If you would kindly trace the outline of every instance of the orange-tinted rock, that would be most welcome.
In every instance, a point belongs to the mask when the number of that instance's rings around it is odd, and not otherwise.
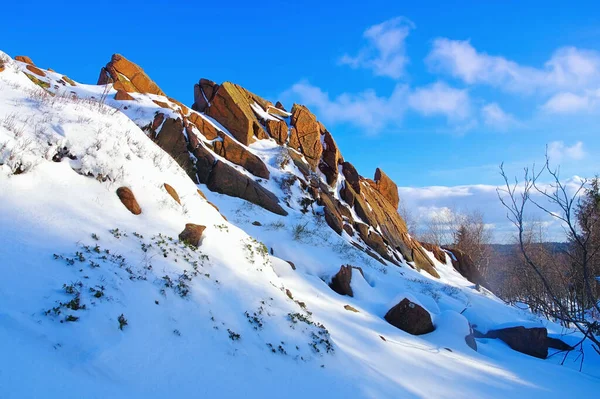
[[[375,174],[376,189],[393,205],[395,209],[398,209],[399,198],[397,185],[379,168],[377,168]]]
[[[206,228],[205,226],[189,223],[187,223],[183,231],[179,235],[179,240],[193,246],[198,247],[202,238],[203,233]]]
[[[203,198],[208,201],[207,197],[205,195],[201,190],[197,189],[197,193]]]
[[[155,104],[162,108],[168,109],[172,109],[170,105],[168,103],[161,101],[156,100],[152,100]]]
[[[190,158],[187,141],[183,133],[184,127],[182,120],[179,117],[178,119],[168,118],[160,126],[160,130],[154,132],[151,138],[179,164],[195,182],[194,162]]]
[[[341,213],[340,213],[336,204],[337,200],[327,192],[321,192],[319,200],[319,205],[324,205],[324,215],[326,223],[338,234],[342,235],[341,234],[343,230],[343,219]]]
[[[30,57],[26,56],[22,56],[18,55],[20,56],[15,56],[15,60],[26,63],[33,66],[35,65],[31,59]]]
[[[357,171],[353,165],[349,162],[343,162],[342,167],[342,172],[346,180],[357,194],[360,194],[361,190],[360,189],[360,177]]]
[[[253,154],[248,150],[226,134],[220,132],[219,135],[220,140],[214,141],[214,152],[228,160],[236,164],[241,166],[256,176],[266,179],[269,179],[270,174],[266,166],[259,157]]]
[[[204,118],[198,114],[192,111],[188,118],[205,137],[210,140],[213,140],[217,138],[220,131],[212,124]]]
[[[225,82],[218,88],[210,105],[205,112],[220,123],[224,127],[240,142],[245,145],[252,143],[254,136],[260,137],[262,134],[266,134],[250,105],[256,101],[256,96],[239,86],[229,82]]]
[[[141,67],[128,60],[120,54],[114,54],[109,62],[101,71],[98,81],[99,85],[114,83],[114,88],[124,90],[130,92],[136,92],[160,95],[164,96],[165,94],[158,86],[155,82],[151,80]]]
[[[464,277],[468,280],[475,284],[478,284],[486,286],[487,282],[481,274],[475,264],[470,255],[461,250],[449,247],[445,247],[446,250],[450,251],[452,255],[450,256],[454,269],[460,273]]]
[[[27,65],[26,68],[33,73],[39,76],[44,77],[46,76],[45,72],[44,72],[38,68],[32,65]]]
[[[325,176],[328,184],[333,185],[337,181],[338,173],[338,166],[343,160],[336,143],[330,133],[325,130],[324,137],[324,145],[322,157],[322,160],[318,166]]]
[[[115,95],[115,100],[124,101],[130,101],[135,99],[129,94],[125,91],[121,90],[117,90],[117,92]]]
[[[133,193],[130,188],[124,187],[118,188],[116,193],[123,204],[132,214],[137,215],[141,214],[142,210]]]
[[[277,101],[275,105],[275,107],[281,110],[286,111],[285,107],[283,105],[280,101]]]
[[[428,251],[433,253],[434,257],[440,262],[442,263],[446,263],[446,253],[443,249],[436,245],[428,243],[422,242],[421,243],[422,247]]]
[[[166,183],[164,183],[164,187],[165,189],[172,198],[179,204],[181,204],[179,195],[178,194],[176,190],[170,185]]]
[[[286,121],[272,120],[267,120],[266,125],[267,131],[272,138],[280,145],[284,145],[287,141],[288,137],[288,127]]]
[[[316,169],[320,160],[323,149],[321,142],[321,132],[320,125],[317,121],[316,118],[305,106],[294,104],[292,109],[291,122],[295,129],[294,134],[298,136],[293,141],[297,140],[301,151],[306,157],[309,164],[314,171]]]

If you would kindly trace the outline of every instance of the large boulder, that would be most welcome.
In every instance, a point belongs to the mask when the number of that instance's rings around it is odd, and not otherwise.
[[[490,330],[487,334],[478,334],[483,338],[488,338],[499,339],[503,341],[514,350],[538,358],[545,359],[548,354],[548,347],[547,332],[546,328],[540,327],[530,328],[526,328],[522,326],[513,327],[494,330]]]
[[[277,214],[286,216],[287,212],[279,205],[277,197],[258,183],[221,161],[217,161],[214,165],[211,170],[206,184],[210,190],[223,194],[244,199]]]
[[[217,154],[234,163],[241,166],[257,177],[268,179],[270,174],[266,166],[260,158],[241,145],[225,133],[219,132],[219,138],[221,139],[214,142],[214,152]]]
[[[305,156],[312,170],[316,170],[320,160],[323,149],[321,141],[321,127],[316,118],[305,106],[294,104],[292,109],[291,122],[293,127],[292,132],[292,136],[289,141],[292,143],[292,138],[294,142]]]
[[[142,210],[133,193],[131,189],[127,187],[121,187],[116,190],[117,195],[123,204],[132,214],[137,215],[141,214]]]
[[[240,86],[226,81],[225,83],[218,87],[210,104],[205,110],[206,114],[218,121],[224,127],[240,142],[245,145],[248,145],[254,141],[253,136],[262,137],[267,135],[252,109],[251,104],[259,103],[259,98]]]
[[[113,88],[117,90],[123,90],[129,92],[136,92],[153,94],[165,96],[165,94],[158,86],[155,82],[151,80],[141,67],[128,60],[120,54],[114,54],[109,62],[106,66],[102,68],[97,84],[102,85],[113,83]]]
[[[183,231],[179,235],[179,240],[193,246],[198,247],[200,243],[203,233],[206,228],[205,226],[189,223],[187,223]]]
[[[396,327],[404,331],[413,335],[421,335],[434,331],[434,327],[429,312],[419,305],[405,298],[388,311],[385,316],[385,320]]]
[[[379,192],[393,205],[396,210],[398,209],[399,200],[398,189],[396,184],[379,168],[377,168],[375,173],[374,180],[376,183],[376,187]]]
[[[342,265],[337,273],[333,277],[329,285],[332,290],[339,294],[348,296],[353,297],[353,291],[351,287],[352,273],[353,268],[348,265]]]

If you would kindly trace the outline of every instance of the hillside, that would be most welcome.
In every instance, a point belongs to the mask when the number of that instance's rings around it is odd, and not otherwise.
[[[166,95],[138,66],[117,54],[101,69],[98,84],[82,84],[22,57],[11,58],[0,52],[0,268],[0,398],[143,398],[176,397],[346,398],[571,397],[587,395],[600,389],[600,361],[589,354],[580,373],[579,351],[566,353],[547,346],[546,334],[573,346],[581,337],[576,333],[506,304],[478,284],[477,276],[461,267],[460,256],[411,238],[398,212],[397,186],[378,168],[373,179],[362,177],[338,149],[332,133],[305,106],[274,104],[230,82],[218,84],[202,78],[194,88],[194,104],[187,105]],[[489,331],[517,326],[539,329],[544,354],[537,358],[512,349],[502,339],[482,338]]]

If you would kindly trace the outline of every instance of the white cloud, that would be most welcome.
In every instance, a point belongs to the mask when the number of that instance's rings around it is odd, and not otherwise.
[[[580,160],[586,157],[586,153],[583,146],[583,142],[579,141],[571,146],[567,146],[563,141],[553,141],[548,144],[548,156],[553,163],[558,163],[564,160]]]
[[[566,47],[556,50],[542,68],[536,68],[524,66],[500,56],[493,56],[476,50],[469,41],[452,40],[445,38],[439,38],[434,41],[432,50],[426,60],[432,70],[447,73],[469,84],[487,84],[507,91],[523,93],[544,92],[554,92],[564,90],[586,89],[593,85],[600,85],[600,53],[589,50],[584,50],[573,47]]]
[[[354,68],[362,68],[371,69],[377,76],[385,76],[397,79],[401,77],[405,74],[405,69],[409,59],[406,54],[405,41],[410,32],[415,26],[411,21],[403,17],[398,17],[370,27],[362,35],[368,42],[366,46],[362,48],[356,56],[345,55],[340,59],[340,63],[348,65]]]
[[[425,116],[442,115],[453,121],[461,121],[467,119],[471,113],[471,106],[468,91],[453,88],[442,82],[437,82],[428,86],[415,89],[409,96],[408,103],[411,108],[417,112]]]
[[[511,114],[507,113],[496,103],[487,104],[481,108],[481,116],[485,125],[499,130],[505,130],[513,126],[517,125],[517,121]]]
[[[389,97],[378,96],[373,90],[367,90],[357,94],[344,93],[332,99],[327,92],[307,82],[295,83],[282,97],[291,97],[303,104],[315,108],[319,119],[326,123],[349,123],[365,129],[369,132],[374,133],[391,124],[399,125],[402,120],[406,106],[407,87],[398,83]]]
[[[440,82],[413,90],[402,84],[397,84],[390,96],[378,96],[374,90],[366,90],[357,94],[345,93],[332,98],[327,92],[307,82],[303,81],[295,84],[288,90],[282,94],[283,100],[287,98],[312,108],[320,120],[326,124],[349,123],[363,129],[368,133],[376,133],[385,127],[392,126],[401,126],[406,111],[411,111],[424,116],[445,116],[449,122],[457,129],[468,130],[473,127],[473,123],[468,119],[471,113],[471,102],[467,91],[455,89],[444,83]]]
[[[600,91],[587,91],[581,94],[576,94],[569,92],[564,92],[558,93],[553,96],[541,107],[545,112],[559,114],[567,114],[593,110],[598,104],[598,100],[600,96]]]

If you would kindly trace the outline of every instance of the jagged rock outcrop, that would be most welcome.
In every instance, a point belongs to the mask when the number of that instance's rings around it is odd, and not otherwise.
[[[375,181],[377,190],[397,209],[398,209],[399,200],[398,189],[396,184],[379,168],[377,168],[375,173],[374,180]]]
[[[339,270],[336,274],[332,279],[329,285],[332,290],[341,295],[345,295],[353,297],[353,291],[351,287],[352,273],[352,267],[348,265],[342,265]]]
[[[451,253],[451,256],[450,256],[453,267],[464,277],[468,280],[475,284],[486,286],[487,284],[486,280],[481,274],[469,254],[468,254],[461,250],[454,248],[447,247],[443,247],[443,249]]]
[[[218,135],[219,139],[214,142],[214,149],[215,153],[236,164],[241,166],[257,177],[268,179],[270,174],[266,166],[259,157],[253,154],[246,149],[227,135],[219,131]]]
[[[207,185],[210,190],[231,196],[241,198],[260,206],[274,213],[285,216],[288,213],[279,205],[279,201],[277,197],[258,183],[237,171],[232,167],[218,160],[212,168],[208,177]]]
[[[267,131],[272,138],[280,145],[286,144],[288,137],[288,126],[286,122],[282,120],[268,120],[266,123],[266,127]]]
[[[123,90],[127,92],[136,92],[153,94],[165,96],[165,94],[158,86],[155,82],[151,80],[141,67],[128,60],[120,54],[114,54],[108,64],[102,68],[97,84],[103,85],[112,83],[115,90]]]
[[[219,87],[216,83],[210,80],[202,78],[199,83],[194,86],[194,103],[192,107],[195,110],[199,112],[204,112],[211,102],[216,92]]]
[[[123,204],[132,214],[137,215],[141,214],[142,210],[133,193],[131,189],[127,187],[121,187],[117,189],[116,193],[119,198]]]
[[[396,327],[404,331],[413,335],[420,335],[429,333],[435,330],[429,312],[419,305],[405,298],[388,311],[385,316],[385,320]]]
[[[324,129],[323,142],[323,148],[322,159],[319,164],[319,168],[326,177],[327,182],[330,186],[337,182],[337,178],[339,173],[338,167],[343,161],[343,159],[336,143],[332,136],[327,130]]]
[[[224,127],[241,143],[245,145],[249,145],[254,141],[254,137],[260,138],[269,138],[251,107],[252,104],[259,104],[258,97],[238,85],[229,82],[225,82],[217,88],[211,101],[209,106],[205,108],[206,114],[217,120]],[[196,105],[196,110],[202,107]]]
[[[179,235],[179,240],[195,247],[199,247],[203,232],[206,228],[205,226],[196,224],[188,223],[183,231]]]
[[[316,118],[304,105],[294,104],[291,113],[291,123],[292,127],[290,135],[290,146],[304,154],[312,170],[316,170],[321,158],[323,150],[321,142],[321,125],[317,122]]]

